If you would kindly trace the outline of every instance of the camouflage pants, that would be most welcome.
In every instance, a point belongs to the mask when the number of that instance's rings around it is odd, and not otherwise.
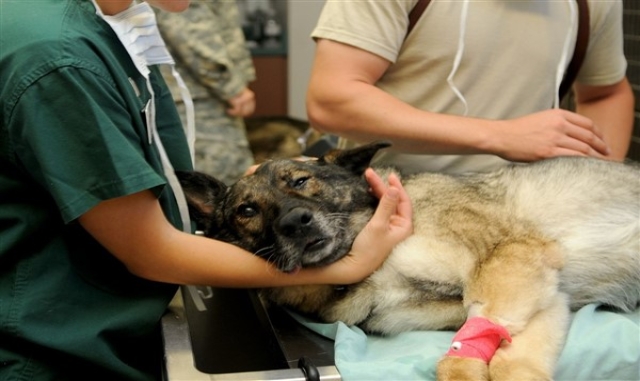
[[[206,173],[227,184],[231,184],[241,177],[249,166],[254,165],[254,158],[248,143],[244,122],[242,118],[230,117],[226,114],[222,105],[216,100],[200,99],[202,100],[194,100],[196,133],[195,152],[195,170]],[[184,105],[179,102],[178,109],[182,118],[185,116]]]

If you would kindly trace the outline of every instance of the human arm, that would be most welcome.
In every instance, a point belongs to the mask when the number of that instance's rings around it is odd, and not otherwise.
[[[294,274],[282,273],[262,259],[235,246],[219,241],[185,233],[176,229],[166,220],[157,200],[151,191],[144,191],[102,202],[80,217],[80,223],[87,231],[116,257],[133,273],[146,279],[179,284],[190,284],[229,287],[255,287],[306,284],[346,284],[360,281],[380,266],[393,247],[412,232],[411,211],[410,202],[397,177],[390,177],[388,189],[377,175],[369,169],[366,174],[374,195],[381,196],[380,204],[373,217],[356,239],[351,254],[331,266],[315,269],[303,269]]]
[[[630,143],[634,119],[634,96],[629,81],[625,78],[618,83],[608,86],[590,86],[577,83],[574,86],[576,105],[576,112],[589,118],[603,131],[604,139],[612,151],[606,158],[622,161],[626,156]]]
[[[311,124],[323,132],[332,133],[361,142],[383,139],[390,140],[395,151],[418,154],[470,154],[491,153],[512,161],[530,161],[561,155],[585,155],[601,157],[609,151],[597,127],[590,119],[565,110],[548,110],[510,120],[493,120],[441,114],[418,109],[377,88],[375,84],[389,67],[390,62],[379,56],[358,48],[327,39],[318,39],[307,97],[307,108]]]

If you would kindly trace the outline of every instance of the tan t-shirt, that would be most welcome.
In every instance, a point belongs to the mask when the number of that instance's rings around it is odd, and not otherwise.
[[[466,116],[490,119],[510,119],[546,109],[553,105],[557,89],[556,74],[564,52],[567,65],[574,51],[578,18],[574,1],[514,1],[498,0],[472,1],[468,5],[468,15],[464,24],[464,43],[460,65],[451,80],[467,102]],[[413,30],[405,39],[409,13],[417,0],[327,0],[312,37],[334,40],[366,50],[389,60],[393,64],[375,86],[418,108],[438,113],[465,115],[465,105],[456,95],[448,80],[459,45],[463,2],[432,0]],[[616,83],[624,77],[627,63],[623,51],[622,20],[622,1],[589,1],[591,28],[588,52],[577,80],[588,85],[606,85]],[[405,172],[430,171],[462,172],[490,170],[508,163],[494,155],[412,155],[393,153],[381,153],[375,163],[396,165]]]

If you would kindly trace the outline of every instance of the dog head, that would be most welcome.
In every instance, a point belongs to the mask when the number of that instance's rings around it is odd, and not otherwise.
[[[283,272],[293,272],[300,268],[324,266],[336,261],[348,253],[356,236],[372,216],[378,201],[369,191],[369,187],[363,175],[371,160],[378,150],[391,145],[385,142],[378,142],[347,150],[333,150],[316,160],[304,161],[285,159],[269,161],[259,166],[252,175],[245,176],[230,187],[205,174],[194,172],[181,172],[177,173],[186,196],[192,218],[207,237],[218,239],[241,247],[275,264]]]

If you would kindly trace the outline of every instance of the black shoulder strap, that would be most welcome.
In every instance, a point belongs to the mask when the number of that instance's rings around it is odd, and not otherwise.
[[[578,26],[577,38],[573,56],[568,66],[564,77],[559,89],[560,100],[567,94],[576,78],[585,57],[588,45],[590,29],[590,22],[588,5],[587,0],[577,0],[579,17]]]
[[[588,44],[590,27],[589,12],[587,0],[577,0],[579,18],[578,23],[578,30],[576,43],[573,55],[559,89],[560,100],[567,94],[576,78],[586,54]],[[410,33],[421,16],[429,4],[431,0],[419,0],[409,14],[409,22],[406,36]]]
[[[409,22],[407,31],[406,36],[410,33],[421,16],[429,4],[431,0],[419,0],[409,14]]]

